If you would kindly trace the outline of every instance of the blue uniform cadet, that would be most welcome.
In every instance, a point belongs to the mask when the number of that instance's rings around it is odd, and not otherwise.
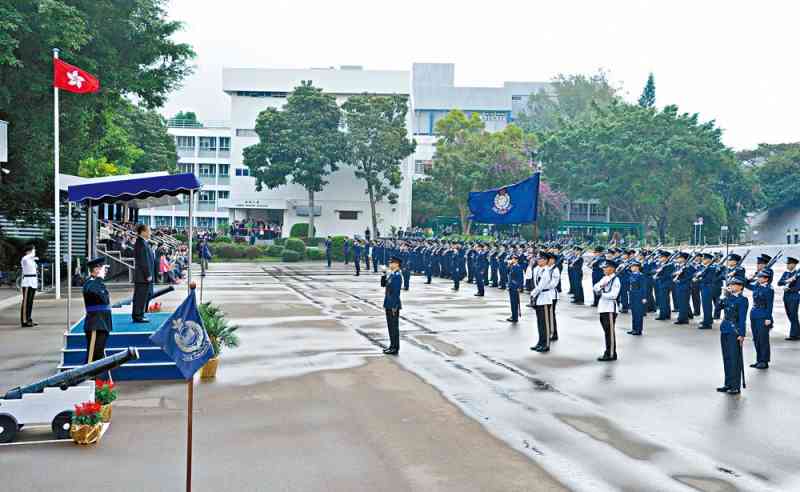
[[[662,251],[659,255],[659,261],[653,275],[655,286],[655,291],[656,301],[658,308],[658,315],[657,320],[668,320],[671,316],[671,312],[670,293],[672,289],[672,282],[673,266],[668,260],[670,254],[666,251]]]
[[[800,279],[800,269],[797,268],[798,263],[798,259],[791,257],[786,257],[787,271],[783,273],[777,285],[783,288],[783,301],[786,314],[790,322],[790,327],[789,336],[785,339],[788,341],[795,341],[800,340],[800,322],[798,319],[798,308],[800,305],[800,282],[797,281]]]
[[[759,369],[767,369],[770,361],[770,350],[769,333],[772,328],[774,323],[773,316],[774,290],[770,284],[771,277],[771,273],[765,269],[757,273],[757,280],[744,286],[753,292],[753,306],[750,312],[751,329],[753,334],[754,347],[756,351],[757,358],[756,363],[750,366]]]
[[[353,246],[354,257],[355,275],[358,276],[360,275],[360,262],[362,251],[362,247],[360,243],[356,241]]]
[[[399,255],[399,259],[406,265],[402,270],[403,290],[409,290],[410,286],[411,270],[413,267],[413,259],[412,261],[413,253],[405,245],[400,251]]]
[[[516,323],[519,318],[520,304],[520,292],[523,288],[524,280],[524,275],[522,267],[518,263],[518,257],[515,255],[511,256],[510,265],[508,268],[508,289],[511,307],[511,317],[507,319],[507,321]]]
[[[629,291],[630,307],[632,319],[632,329],[627,333],[633,335],[642,335],[643,331],[643,325],[647,307],[647,289],[645,276],[641,272],[641,263],[634,259],[629,266],[631,270],[628,275]]]
[[[481,297],[485,295],[485,280],[486,274],[489,264],[486,250],[482,244],[473,256],[473,264],[475,267],[475,279],[477,290],[475,296],[479,296]]]
[[[576,248],[575,257],[568,262],[568,274],[570,282],[570,289],[573,296],[572,302],[576,304],[584,305],[583,275],[583,260],[582,256],[583,250],[580,248]]]
[[[602,253],[603,252],[602,248],[595,248],[594,251],[597,255],[595,256],[591,265],[591,277],[592,285],[594,285],[602,279],[604,275],[601,266],[603,262]],[[594,298],[592,306],[597,307],[599,300],[601,296],[599,292],[595,291],[594,294]]]
[[[402,265],[402,261],[398,257],[393,257],[389,259],[390,267],[390,271],[384,273],[381,277],[381,286],[385,288],[385,294],[383,306],[385,310],[390,342],[390,346],[384,350],[384,354],[395,355],[399,353],[399,314],[402,307],[400,296],[402,285],[402,274],[400,269]]]
[[[739,394],[743,382],[742,377],[743,372],[742,361],[742,342],[746,334],[746,324],[749,301],[740,293],[745,281],[737,277],[729,280],[728,289],[731,289],[729,295],[721,301],[724,312],[724,318],[720,326],[721,336],[721,346],[725,378],[723,387],[718,387],[717,391],[732,394]]]
[[[674,284],[674,296],[676,301],[678,312],[678,318],[675,324],[689,324],[690,308],[691,282],[694,272],[693,267],[688,263],[689,255],[686,253],[679,253],[677,257],[678,261],[677,266],[675,267],[672,279]]]
[[[110,295],[103,280],[106,270],[104,258],[99,257],[86,262],[90,276],[84,284],[82,289],[86,313],[84,318],[83,327],[87,345],[86,360],[87,364],[105,357],[105,350],[107,339],[113,328],[112,321]],[[105,379],[110,379],[110,374],[106,374]]]
[[[719,294],[715,292],[714,285],[718,276],[718,271],[716,266],[712,262],[714,258],[713,254],[703,253],[702,264],[694,275],[692,280],[699,288],[701,300],[703,320],[698,329],[711,329],[713,325],[713,308],[715,297],[719,299]]]
[[[330,237],[329,235],[327,239],[326,239],[324,244],[325,248],[325,256],[326,254],[327,267],[330,268],[332,263],[332,242]]]

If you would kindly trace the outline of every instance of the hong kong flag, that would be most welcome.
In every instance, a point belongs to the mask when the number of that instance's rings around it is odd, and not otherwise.
[[[57,58],[54,58],[54,74],[53,85],[58,88],[75,93],[93,93],[98,91],[100,87],[100,83],[98,79],[84,70],[64,62]]]

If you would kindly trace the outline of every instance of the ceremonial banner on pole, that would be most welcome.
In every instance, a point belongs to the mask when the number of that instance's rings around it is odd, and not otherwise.
[[[186,299],[176,310],[150,338],[152,342],[160,346],[169,357],[175,362],[178,369],[187,380],[187,432],[186,491],[191,492],[192,464],[192,432],[193,410],[193,390],[194,374],[214,356],[214,352],[197,307],[195,292],[196,284],[192,281],[189,285],[190,291]]]
[[[509,186],[483,191],[469,193],[468,202],[471,214],[470,218],[473,222],[491,224],[519,224],[532,223],[537,220],[540,173],[535,174],[521,182]]]

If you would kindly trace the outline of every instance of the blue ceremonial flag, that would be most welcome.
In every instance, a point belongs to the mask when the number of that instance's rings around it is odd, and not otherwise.
[[[518,183],[509,186],[483,191],[469,193],[468,202],[471,214],[470,219],[477,223],[498,224],[515,224],[532,223],[537,220],[540,173],[537,172],[530,177]]]
[[[187,380],[191,379],[196,371],[215,355],[197,307],[194,289],[191,289],[186,299],[176,310],[150,338],[153,343],[161,347],[168,356],[175,362],[178,369]]]

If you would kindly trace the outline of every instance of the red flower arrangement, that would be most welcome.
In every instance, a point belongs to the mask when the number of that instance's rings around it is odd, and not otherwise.
[[[160,312],[162,307],[162,306],[161,302],[154,302],[150,304],[148,311],[151,312]]]
[[[75,405],[75,409],[72,421],[73,425],[88,425],[93,426],[100,423],[100,418],[101,404],[94,402],[83,402],[85,403]]]
[[[115,383],[108,381],[97,379],[95,383],[95,401],[102,405],[108,405],[117,399],[117,392],[115,388]]]

